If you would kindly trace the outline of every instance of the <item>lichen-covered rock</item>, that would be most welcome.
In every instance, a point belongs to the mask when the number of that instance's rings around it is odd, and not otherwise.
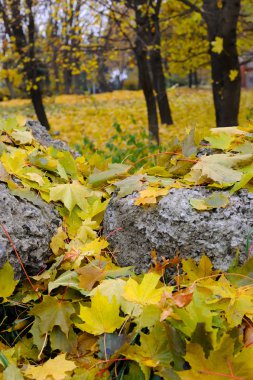
[[[240,262],[247,258],[246,248],[247,240],[253,240],[253,194],[243,190],[231,197],[229,207],[201,212],[193,209],[189,202],[190,198],[203,198],[212,192],[202,187],[196,187],[189,189],[172,189],[169,194],[161,199],[157,205],[143,207],[133,205],[136,194],[120,199],[115,195],[110,202],[106,211],[104,221],[104,227],[105,235],[109,235],[111,246],[120,265],[134,265],[137,272],[146,271],[149,267],[151,260],[151,251],[156,250],[158,257],[173,258],[178,252],[182,258],[190,257],[197,260],[205,253],[210,258],[216,268],[226,270],[234,259],[236,251],[240,250]]]
[[[57,228],[60,224],[61,220],[57,212],[52,205],[40,200],[34,204],[25,199],[20,198],[13,195],[4,183],[0,183],[0,221],[10,236],[14,244],[29,275],[34,275],[40,272],[45,266],[46,261],[51,254],[49,246],[52,237],[56,232]],[[8,259],[13,267],[17,278],[22,277],[24,274],[12,247],[2,227],[0,225],[0,266],[1,268]]]

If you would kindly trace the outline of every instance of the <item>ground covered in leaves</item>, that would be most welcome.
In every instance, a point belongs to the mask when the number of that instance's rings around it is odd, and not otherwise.
[[[115,154],[110,145],[106,146],[115,136],[117,124],[121,127],[123,138],[117,140],[116,145],[121,145],[124,149],[127,142],[131,143],[130,138],[139,137],[143,140],[143,132],[146,132],[147,120],[145,103],[142,91],[118,91],[111,93],[92,95],[61,95],[45,99],[46,109],[53,132],[60,133],[59,137],[69,143],[82,145],[84,137],[87,146],[89,141],[98,149]],[[186,131],[194,127],[206,131],[215,126],[215,120],[211,89],[203,89],[171,88],[168,93],[173,115],[174,123],[172,127],[161,126],[161,142],[166,145],[168,141],[175,137],[181,138],[185,136]],[[10,101],[0,102],[0,117],[22,115],[26,118],[34,119],[34,111],[29,100],[15,99]],[[243,89],[240,116],[240,125],[245,128],[253,118],[253,91]],[[148,141],[146,134],[145,143]]]
[[[46,271],[19,283],[14,278],[14,273],[8,261],[0,271],[0,308],[2,316],[0,331],[0,379],[7,380],[49,380],[138,379],[193,380],[204,379],[219,380],[223,378],[242,380],[251,380],[253,367],[253,261],[251,257],[252,241],[245,242],[249,258],[242,268],[235,264],[225,273],[213,269],[209,260],[205,255],[198,264],[189,259],[175,258],[158,262],[153,251],[153,265],[148,274],[136,275],[132,267],[119,268],[102,230],[103,213],[114,189],[119,188],[118,196],[124,196],[138,190],[135,203],[139,207],[155,207],[155,203],[173,187],[188,187],[199,185],[222,189],[219,197],[190,202],[198,211],[227,206],[230,194],[244,187],[253,192],[253,137],[250,124],[245,122],[246,129],[233,128],[210,130],[205,137],[205,146],[198,147],[204,136],[196,127],[181,141],[175,140],[159,151],[154,149],[148,158],[139,157],[138,162],[116,163],[106,156],[105,151],[93,152],[92,146],[81,156],[74,159],[69,152],[60,152],[53,148],[42,147],[33,139],[32,135],[13,118],[0,121],[0,180],[6,182],[11,190],[31,200],[39,194],[45,201],[54,203],[64,221],[51,243],[52,255]],[[175,276],[169,276],[166,269],[174,266]],[[212,150],[212,155],[199,155],[199,151],[205,154],[205,149]],[[123,125],[116,124],[118,136]]]

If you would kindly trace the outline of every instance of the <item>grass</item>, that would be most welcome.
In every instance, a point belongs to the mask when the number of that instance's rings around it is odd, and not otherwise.
[[[59,133],[60,138],[71,144],[81,144],[84,138],[88,138],[97,147],[104,149],[107,142],[115,133],[113,124],[118,123],[123,131],[130,134],[137,135],[147,126],[147,119],[144,99],[141,91],[119,91],[111,93],[92,95],[61,95],[45,99],[46,109],[52,128],[52,132]],[[174,137],[182,138],[189,129],[195,127],[201,131],[214,127],[215,123],[214,113],[211,90],[205,89],[200,89],[172,88],[168,92],[174,119],[174,125],[169,127],[165,126],[161,126],[160,131],[162,144],[165,144]],[[33,109],[29,100],[25,99],[13,99],[15,100],[5,101],[0,103],[0,116],[21,115],[31,119],[35,118]],[[240,126],[245,127],[252,126],[253,114],[253,91],[248,90],[244,90],[242,96],[240,118]]]

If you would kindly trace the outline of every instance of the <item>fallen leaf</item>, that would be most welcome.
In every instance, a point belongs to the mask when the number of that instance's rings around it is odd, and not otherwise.
[[[202,156],[199,160],[192,168],[187,179],[197,184],[200,182],[203,177],[212,180],[221,184],[239,182],[241,179],[243,174],[242,171],[233,169],[231,169],[239,164],[247,163],[252,160],[253,156],[252,154],[247,154],[243,155],[239,154],[235,155],[225,154],[216,154],[209,156]]]
[[[139,196],[135,201],[135,205],[139,205],[154,204],[157,202],[157,198],[161,196],[167,195],[169,191],[168,189],[164,189],[152,187],[148,187],[148,188],[139,192]]]
[[[128,280],[125,286],[123,296],[128,301],[143,305],[156,304],[160,301],[164,288],[155,289],[160,281],[160,275],[155,273],[149,273],[144,275],[142,282],[139,284],[131,278]]]
[[[76,367],[73,361],[67,360],[65,358],[66,354],[58,354],[54,359],[50,359],[45,363],[39,366],[33,366],[29,365],[24,374],[30,379],[39,380],[64,380],[66,377],[68,372],[72,372]]]
[[[87,206],[87,202],[86,198],[90,196],[90,193],[88,189],[77,181],[73,181],[73,183],[69,184],[65,184],[57,185],[51,188],[50,191],[50,200],[53,201],[61,201],[69,211],[71,214],[71,212],[76,205],[78,205],[81,209],[85,210],[86,206]]]
[[[224,193],[219,193],[217,192],[206,198],[198,199],[194,198],[190,199],[190,204],[191,204],[193,208],[197,209],[199,211],[203,211],[210,210],[218,208],[225,208],[229,203],[229,197],[228,195]]]
[[[111,302],[109,301],[107,297],[100,294],[100,292],[96,292],[94,296],[91,299],[91,307],[87,307],[80,305],[80,312],[79,317],[86,323],[82,324],[76,324],[76,326],[82,330],[95,335],[100,335],[104,333],[113,333],[117,329],[121,327],[125,320],[126,319],[119,316],[119,304],[118,304],[115,296],[113,296]]]
[[[120,164],[110,164],[108,170],[102,172],[94,173],[88,177],[88,182],[94,186],[98,186],[121,175],[125,174],[129,171],[131,167],[130,165]]]
[[[71,318],[70,320],[71,315],[75,313],[75,310],[73,306],[70,301],[59,300],[55,297],[48,296],[44,296],[43,301],[40,303],[34,306],[30,313],[32,315],[38,317],[40,321],[39,328],[42,335],[52,331],[54,326],[59,326],[64,333],[68,336],[69,329],[72,323]]]
[[[6,262],[3,267],[0,271],[0,297],[4,297],[4,302],[6,302],[8,297],[12,295],[18,282],[14,280],[14,271],[10,263]]]

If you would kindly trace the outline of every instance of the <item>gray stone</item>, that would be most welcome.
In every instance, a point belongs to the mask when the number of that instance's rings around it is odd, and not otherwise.
[[[4,183],[0,183],[0,221],[10,236],[14,244],[29,275],[34,275],[39,273],[45,266],[45,264],[51,253],[49,245],[52,237],[56,232],[61,220],[57,212],[52,205],[40,200],[34,204],[25,199],[14,196]],[[23,277],[24,274],[12,247],[2,227],[0,225],[0,266],[1,268],[8,259],[13,267],[17,278]]]
[[[70,148],[67,143],[61,140],[52,138],[51,136],[45,127],[41,125],[38,121],[34,121],[30,120],[31,121],[27,121],[26,125],[27,129],[31,131],[35,139],[42,145],[47,147],[52,146],[59,150],[67,151],[71,152],[74,157],[76,157],[80,155],[75,151]]]
[[[161,199],[157,205],[143,207],[134,205],[134,201],[137,194],[133,194],[124,198],[119,199],[115,194],[111,200],[106,211],[104,221],[104,231],[110,243],[119,264],[123,266],[131,265],[135,266],[137,272],[145,271],[149,268],[151,260],[151,250],[156,249],[158,257],[173,258],[178,252],[183,259],[189,257],[198,260],[204,253],[210,258],[216,268],[226,270],[235,258],[236,251],[240,250],[240,262],[244,261],[247,256],[246,247],[247,239],[253,240],[253,202],[252,195],[245,190],[231,196],[229,207],[202,212],[193,209],[189,202],[190,198],[202,198],[214,192],[201,187],[196,187],[189,189],[172,189],[169,194]]]

